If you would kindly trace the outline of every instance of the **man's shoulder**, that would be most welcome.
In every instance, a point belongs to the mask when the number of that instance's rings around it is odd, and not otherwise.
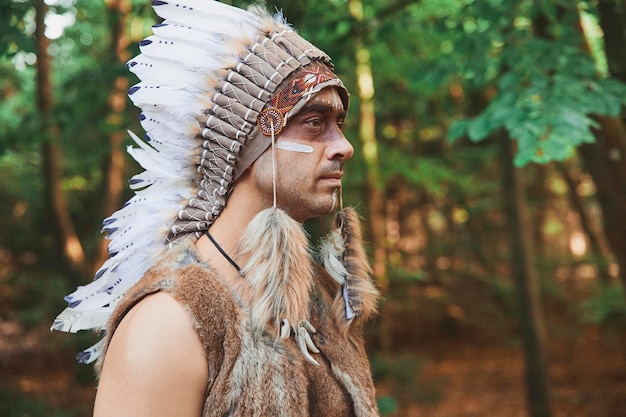
[[[207,332],[198,332],[199,328],[211,329],[211,338],[220,337],[220,329],[228,317],[234,316],[234,302],[222,285],[213,270],[207,265],[198,260],[193,243],[182,242],[175,247],[165,251],[158,262],[127,292],[116,308],[107,326],[109,335],[106,352],[115,338],[122,338],[119,332],[124,332],[130,346],[149,345],[153,356],[159,356],[160,352],[154,343],[165,346],[160,340],[170,335],[167,341],[175,340],[179,336],[185,340],[185,335],[175,333],[185,329],[200,336],[200,340],[206,347]],[[207,314],[208,310],[226,312],[225,314]]]
[[[120,335],[125,339],[131,339],[139,345],[145,345],[144,351],[149,354],[157,352],[169,343],[176,341],[179,337],[185,339],[194,334],[192,320],[183,305],[171,295],[165,292],[158,292],[142,298],[124,317],[116,330],[116,336]]]
[[[100,387],[104,398],[123,397],[118,384],[127,385],[126,390],[132,392],[135,397],[130,404],[139,408],[149,406],[158,396],[182,390],[180,395],[187,395],[187,391],[202,393],[206,383],[207,367],[202,346],[193,326],[193,321],[183,306],[170,295],[164,292],[160,292],[147,296],[140,301],[124,316],[111,339],[103,365]]]

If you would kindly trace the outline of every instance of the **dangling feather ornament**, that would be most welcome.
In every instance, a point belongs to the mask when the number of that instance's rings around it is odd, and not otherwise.
[[[338,327],[346,334],[354,321],[364,322],[375,314],[377,307],[377,302],[380,295],[373,282],[372,271],[363,246],[361,224],[357,213],[354,209],[349,207],[338,212],[335,218],[335,227],[324,240],[320,248],[319,255],[326,270],[332,278],[340,284],[341,288],[334,301],[333,306]]]

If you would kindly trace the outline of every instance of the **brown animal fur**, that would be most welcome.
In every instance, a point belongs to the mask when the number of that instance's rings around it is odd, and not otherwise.
[[[304,321],[308,321],[309,294],[313,281],[308,241],[302,226],[280,209],[271,208],[262,211],[251,221],[239,242],[237,253],[237,257],[248,257],[248,262],[241,270],[246,279],[241,281],[241,285],[250,288],[240,288],[239,293],[250,298],[244,301],[252,308],[253,325],[258,332],[270,325],[278,338],[280,322],[285,318],[294,328]]]
[[[373,385],[361,335],[353,331],[349,338],[339,329],[332,312],[335,296],[341,287],[320,267],[316,265],[311,273],[305,309],[306,315],[318,332],[311,336],[320,353],[314,355],[321,365],[312,365],[301,355],[293,339],[277,339],[275,333],[257,329],[255,324],[262,321],[253,317],[254,309],[241,299],[237,290],[228,288],[208,265],[199,261],[192,239],[179,243],[151,269],[138,284],[129,291],[116,310],[108,326],[107,342],[126,313],[144,297],[157,291],[165,291],[171,294],[189,311],[190,317],[205,351],[209,373],[203,417],[231,416],[280,417],[294,416],[337,417],[343,416],[372,417],[378,415]]]

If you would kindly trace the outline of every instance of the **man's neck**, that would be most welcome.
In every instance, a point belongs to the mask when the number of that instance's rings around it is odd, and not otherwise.
[[[228,198],[228,203],[220,215],[210,227],[209,232],[219,247],[242,268],[246,263],[248,259],[234,259],[238,242],[252,219],[267,206],[256,194],[254,189],[249,189],[246,181],[239,181]],[[214,243],[209,240],[207,236],[203,235],[196,244],[200,259],[209,263],[219,275],[227,279],[240,279],[238,271],[220,251]]]

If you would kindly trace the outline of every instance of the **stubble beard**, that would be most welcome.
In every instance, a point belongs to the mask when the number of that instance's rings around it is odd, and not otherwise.
[[[300,222],[325,215],[334,211],[338,205],[338,189],[336,188],[331,191],[329,195],[327,190],[324,194],[318,192],[308,193],[300,189],[288,188],[282,188],[278,187],[277,206],[287,212],[291,217]]]
[[[342,161],[332,161],[313,175],[315,183],[306,182],[285,184],[285,178],[290,170],[278,167],[276,183],[277,191],[277,207],[285,211],[294,219],[300,222],[313,218],[322,216],[330,213],[338,208],[340,187],[323,190],[316,188],[323,176],[342,170],[343,165]],[[262,161],[257,160],[256,164],[261,162],[262,166],[256,166],[255,183],[262,197],[264,207],[271,207],[273,203],[273,183],[271,165],[271,161]]]

